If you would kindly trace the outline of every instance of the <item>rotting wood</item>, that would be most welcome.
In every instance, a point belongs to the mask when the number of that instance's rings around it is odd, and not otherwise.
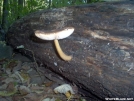
[[[134,1],[110,3],[100,3],[87,5],[77,6],[68,7],[50,10],[44,10],[33,13],[15,22],[12,26],[8,31],[7,38],[8,43],[14,47],[14,48],[20,45],[24,45],[26,49],[32,50],[34,52],[36,60],[48,66],[52,70],[68,79],[81,87],[87,91],[87,95],[91,98],[102,100],[106,98],[130,98],[134,97],[134,26],[133,28],[134,20]],[[65,53],[73,55],[72,60],[68,62],[61,60],[56,53],[53,42],[49,41],[44,41],[39,39],[34,36],[34,31],[41,29],[50,30],[63,28],[66,27],[74,27],[75,29],[74,33],[69,37],[64,40],[60,40],[61,47]],[[30,56],[30,53],[22,49],[21,52],[25,53]]]

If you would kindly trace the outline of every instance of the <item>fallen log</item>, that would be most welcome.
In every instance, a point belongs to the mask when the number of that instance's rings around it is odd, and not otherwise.
[[[123,1],[125,2],[100,3],[87,5],[67,7],[49,10],[43,10],[30,14],[15,22],[9,29],[7,35],[7,40],[9,44],[16,48],[17,46],[24,45],[25,49],[23,49],[20,49],[20,51],[32,57],[31,52],[24,50],[27,49],[33,51],[35,57],[37,61],[47,66],[51,70],[61,75],[85,90],[88,94],[88,96],[96,99],[97,100],[105,100],[105,98],[134,98],[134,11],[134,1]],[[53,41],[45,41],[40,39],[35,36],[35,31],[39,30],[54,31],[65,28],[66,27],[73,27],[74,31],[72,35],[65,39],[59,40],[62,50],[67,54],[73,56],[72,60],[68,61],[62,60],[58,55],[54,45]]]

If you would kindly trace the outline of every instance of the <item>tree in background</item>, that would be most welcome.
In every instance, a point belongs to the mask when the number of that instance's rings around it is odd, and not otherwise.
[[[17,15],[18,20],[20,17],[21,19],[23,9],[24,3],[25,0],[18,0],[18,11],[19,11]]]
[[[8,4],[8,0],[4,0],[3,3],[3,9],[2,18],[2,22],[1,27],[5,30],[7,30],[8,25],[7,27],[8,23],[8,19],[7,21],[8,17],[9,12],[8,14],[9,11],[8,8],[9,10]]]
[[[8,13],[9,12],[8,9],[10,8],[8,7],[8,0],[5,0],[1,3],[1,6],[3,2],[3,6],[1,7],[1,13],[0,14],[1,14],[1,25],[0,25],[0,40],[5,40],[5,31],[7,31],[8,28],[7,24],[8,25],[8,20],[7,19],[8,19],[8,14],[10,14]],[[3,8],[2,8],[3,7]]]

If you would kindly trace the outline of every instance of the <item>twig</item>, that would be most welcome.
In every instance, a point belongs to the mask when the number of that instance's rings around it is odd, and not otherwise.
[[[42,81],[43,81],[43,80],[40,73],[38,69],[38,65],[35,58],[34,53],[33,51],[25,48],[23,49],[30,51],[32,53],[34,61],[36,66],[34,66],[35,69],[38,73]]]

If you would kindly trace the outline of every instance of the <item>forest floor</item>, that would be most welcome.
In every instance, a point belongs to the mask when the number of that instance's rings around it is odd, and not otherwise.
[[[82,97],[78,94],[78,90],[77,86],[69,84],[69,82],[68,82],[58,75],[54,73],[45,67],[41,66],[38,66],[37,62],[33,60],[31,60],[25,56],[24,56],[19,53],[12,53],[12,58],[8,59],[9,58],[2,58],[0,57],[0,97],[0,101],[85,101],[87,100],[80,98]]]

